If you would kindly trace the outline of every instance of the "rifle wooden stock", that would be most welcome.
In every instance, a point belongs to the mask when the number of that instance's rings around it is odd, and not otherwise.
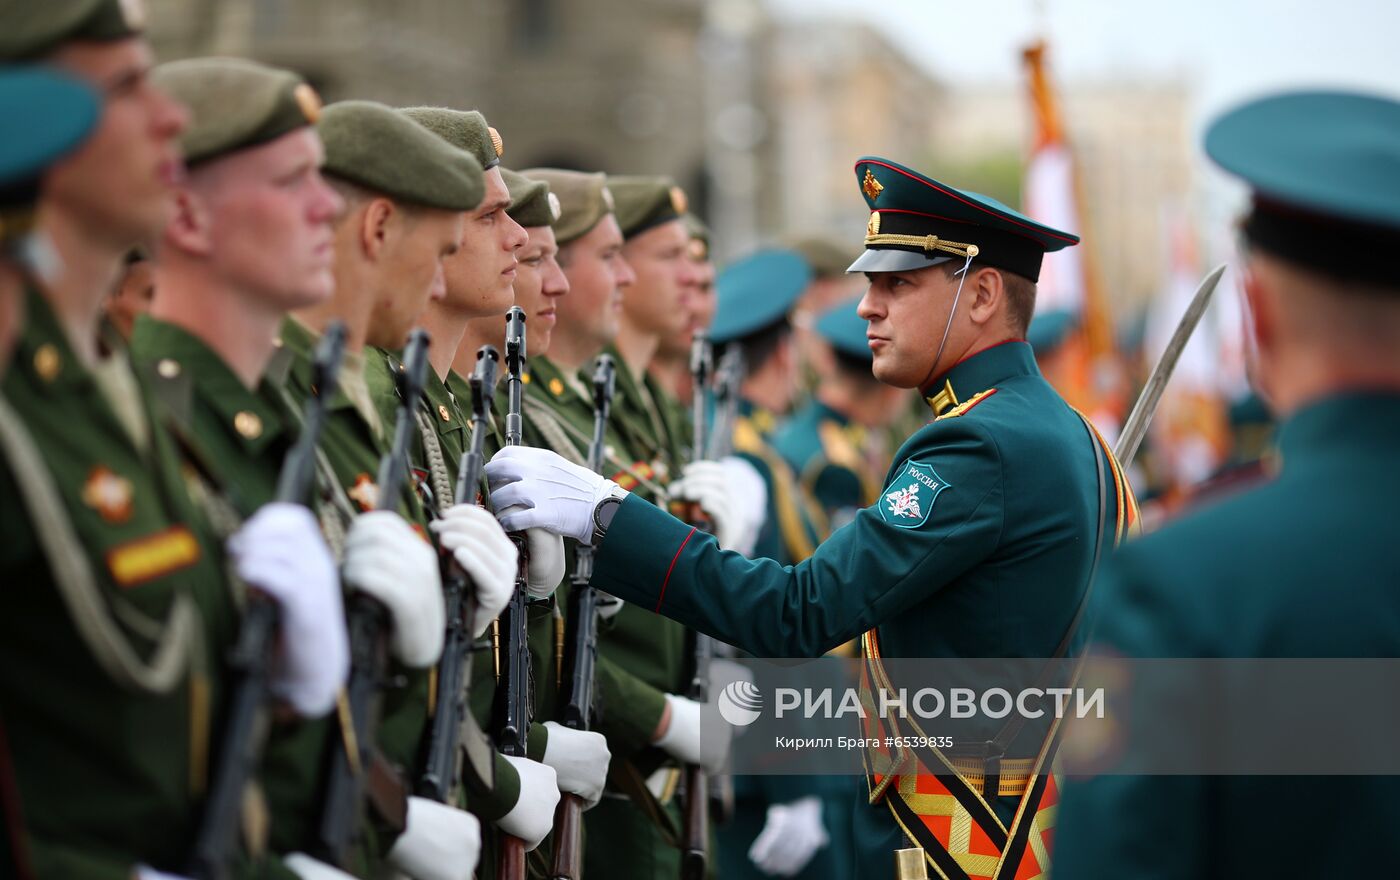
[[[276,603],[254,589],[250,591],[236,642],[227,661],[236,681],[231,690],[218,760],[213,769],[211,785],[187,873],[194,880],[221,880],[228,875],[230,862],[235,854],[245,789],[260,760],[268,728],[269,664],[280,617]],[[301,433],[281,465],[275,499],[286,503],[307,504],[315,474],[315,458],[330,397],[335,393],[346,335],[344,323],[336,322],[327,327],[313,361],[313,394],[305,403]]]
[[[681,874],[682,880],[703,880],[707,875],[709,831],[709,805],[708,778],[705,770],[698,765],[690,764],[684,767],[685,798],[683,812],[682,837],[682,857]]]
[[[361,829],[371,768],[382,760],[373,742],[380,715],[380,697],[388,666],[388,612],[377,600],[357,590],[347,602],[351,660],[350,679],[338,713],[341,747],[333,750],[323,798],[323,811],[317,831],[316,856],[346,869]],[[381,460],[378,473],[378,510],[395,510],[399,504],[408,475],[408,450],[417,427],[416,414],[428,365],[428,334],[415,328],[405,349],[403,365],[396,378],[400,400],[397,410],[392,444]],[[385,762],[376,771],[371,802],[378,814],[396,830],[401,830],[409,788],[400,775]]]
[[[576,552],[576,566],[572,576],[564,651],[567,671],[560,695],[559,713],[562,725],[577,730],[588,730],[591,726],[594,679],[597,649],[597,592],[591,584],[595,548],[580,544]],[[580,880],[582,872],[581,831],[582,800],[574,794],[564,794],[557,809],[554,832],[554,853],[550,876],[555,880]],[[588,466],[596,472],[601,472],[605,451],[605,435],[615,383],[615,366],[611,357],[603,355],[598,358],[593,380],[595,410],[593,434],[588,455]]]

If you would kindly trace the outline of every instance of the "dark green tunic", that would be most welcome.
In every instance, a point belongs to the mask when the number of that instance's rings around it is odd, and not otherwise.
[[[908,439],[897,454],[878,504],[864,510],[818,547],[812,558],[792,567],[719,550],[713,541],[636,497],[624,501],[599,551],[596,584],[763,657],[816,656],[873,628],[887,657],[1043,657],[1052,655],[1073,617],[1087,580],[1097,528],[1098,484],[1093,446],[1081,420],[1040,376],[1028,344],[1008,341],[961,362],[945,377],[961,400],[995,389],[959,414],[936,420]],[[858,876],[889,877],[892,850],[908,845],[886,807],[859,804],[854,815]]]
[[[32,289],[26,293],[27,323],[3,386],[5,400],[22,421],[61,502],[54,512],[77,539],[68,555],[90,570],[97,594],[96,611],[143,664],[152,662],[157,637],[165,635],[176,601],[193,602],[198,636],[184,653],[198,672],[185,671],[165,693],[154,693],[119,684],[93,652],[59,591],[59,576],[36,531],[37,514],[21,496],[9,454],[0,456],[0,707],[23,825],[21,834],[37,877],[127,878],[137,860],[176,872],[185,860],[198,815],[211,731],[218,729],[221,688],[217,670],[238,620],[222,570],[222,547],[188,497],[175,444],[142,388],[140,418],[150,432],[147,449],[137,447],[91,372],[81,366],[46,299]]]
[[[1176,522],[1121,549],[1106,565],[1096,587],[1096,644],[1131,658],[1335,658],[1400,656],[1400,546],[1389,510],[1400,490],[1396,451],[1400,436],[1400,394],[1379,392],[1342,394],[1307,405],[1284,423],[1279,436],[1282,466],[1275,480]],[[1388,874],[1399,859],[1400,778],[1381,776],[1103,776],[1087,781],[1066,781],[1056,828],[1056,878],[1192,878],[1375,876]]]

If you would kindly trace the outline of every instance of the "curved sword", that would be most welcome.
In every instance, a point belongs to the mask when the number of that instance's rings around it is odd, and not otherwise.
[[[1204,314],[1226,268],[1226,264],[1221,264],[1204,277],[1158,361],[1125,423],[1114,452],[1122,469],[1126,471],[1137,453],[1167,384],[1188,342]]]

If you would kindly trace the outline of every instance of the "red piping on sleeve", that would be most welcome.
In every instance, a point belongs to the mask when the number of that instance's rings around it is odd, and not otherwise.
[[[668,584],[677,561],[688,542],[697,530],[693,526],[678,548],[669,566],[659,594],[657,603],[654,609],[655,613],[659,613]]]

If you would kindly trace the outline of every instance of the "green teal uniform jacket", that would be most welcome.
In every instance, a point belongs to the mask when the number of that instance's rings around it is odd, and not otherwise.
[[[770,443],[787,463],[811,498],[821,507],[833,528],[848,522],[858,510],[870,505],[878,488],[879,475],[869,474],[861,449],[865,432],[860,426],[851,424],[845,415],[814,397],[793,414],[774,434]]]
[[[221,497],[230,503],[240,520],[252,516],[260,506],[275,500],[278,478],[285,459],[300,429],[297,416],[290,411],[281,390],[265,379],[255,391],[247,388],[216,352],[186,329],[142,315],[137,321],[131,340],[132,357],[190,440]],[[313,833],[321,812],[322,774],[334,726],[332,717],[275,722],[264,748],[259,776],[269,809],[269,847],[278,854],[305,851],[313,844]],[[307,502],[315,506],[319,490],[314,487]]]
[[[1395,459],[1400,430],[1400,394],[1377,392],[1341,394],[1306,406],[1283,424],[1279,437],[1282,465],[1275,480],[1167,526],[1122,548],[1105,566],[1096,587],[1094,643],[1129,657],[1278,658],[1400,657],[1400,549],[1390,508],[1400,493],[1400,470]],[[1387,874],[1400,858],[1400,777],[1108,776],[1081,781],[1066,780],[1056,828],[1055,879],[1110,878],[1360,877]]]
[[[733,437],[734,454],[747,461],[763,479],[767,493],[767,513],[754,546],[753,557],[770,558],[786,565],[804,560],[827,535],[825,517],[773,443],[778,426],[772,413],[757,407],[746,399],[741,399]]]
[[[1028,344],[1012,341],[981,351],[952,368],[945,378],[963,404],[918,431],[899,449],[879,501],[821,544],[810,558],[792,567],[719,550],[711,536],[700,534],[636,497],[623,502],[598,552],[595,581],[600,587],[763,657],[813,657],[875,628],[885,657],[1047,657],[1053,655],[1076,612],[1091,568],[1099,511],[1098,480],[1111,480],[1107,465],[1097,474],[1093,443],[1082,420],[1040,376]],[[858,805],[854,818],[858,876],[889,876],[892,850],[909,845],[884,806]],[[1031,752],[1040,744],[1014,744],[1013,749]]]
[[[14,767],[21,837],[36,877],[127,880],[136,861],[179,872],[194,833],[205,780],[210,733],[220,722],[218,665],[238,619],[222,569],[222,548],[187,495],[176,446],[141,388],[139,417],[150,431],[148,448],[137,448],[94,376],[79,362],[47,301],[33,289],[26,291],[27,324],[3,384],[5,398],[30,438],[42,464],[27,467],[0,447],[0,677],[0,701],[10,765]],[[182,670],[167,690],[155,693],[118,682],[90,647],[59,585],[61,576],[40,540],[35,512],[20,493],[17,468],[49,478],[58,497],[55,514],[72,532],[71,551],[61,553],[91,570],[95,601],[90,606],[141,664],[153,664],[158,639],[169,634],[174,607],[193,607],[194,636],[180,651]]]

